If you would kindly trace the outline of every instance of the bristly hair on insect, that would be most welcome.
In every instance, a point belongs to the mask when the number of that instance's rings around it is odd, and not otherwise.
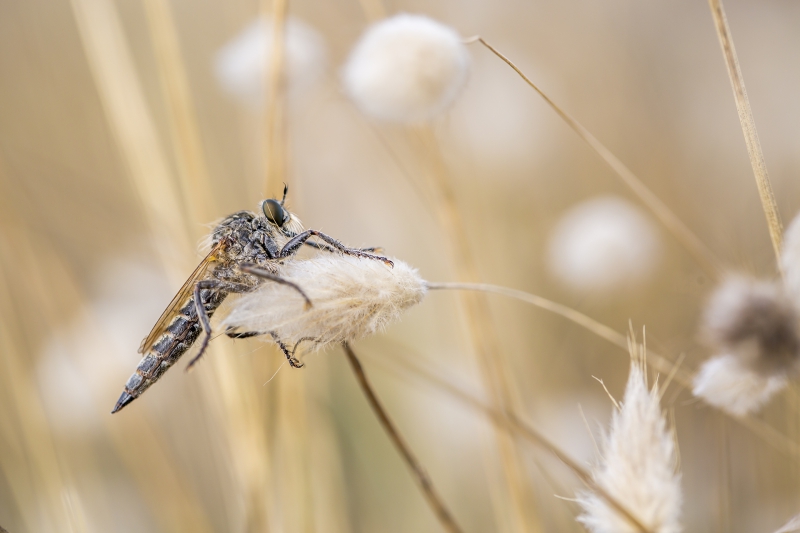
[[[305,230],[299,219],[284,206],[288,189],[285,185],[282,200],[266,199],[261,202],[258,212],[242,211],[229,215],[217,224],[211,235],[211,249],[180,289],[139,347],[139,352],[144,356],[127,382],[112,412],[116,413],[137,398],[154,383],[203,335],[199,350],[189,363],[187,370],[200,359],[207,348],[211,337],[210,318],[229,294],[250,292],[261,285],[270,282],[285,285],[301,296],[307,307],[313,306],[311,301],[301,287],[281,276],[281,267],[305,245],[327,252],[371,259],[393,266],[393,262],[385,257],[373,254],[374,249],[354,249],[317,230]],[[273,331],[265,333],[270,333],[293,367],[302,366]],[[240,338],[263,334],[259,332],[228,333],[231,337]],[[324,242],[310,241],[314,237]]]

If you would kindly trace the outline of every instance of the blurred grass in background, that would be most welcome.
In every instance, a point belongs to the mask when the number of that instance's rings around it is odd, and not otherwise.
[[[339,350],[309,357],[300,372],[283,365],[282,356],[257,340],[217,339],[195,372],[172,371],[135,404],[112,418],[108,413],[138,359],[135,349],[197,260],[196,244],[216,217],[256,207],[264,186],[264,108],[239,105],[214,78],[216,52],[254,20],[262,7],[256,2],[169,2],[196,122],[203,169],[191,166],[170,117],[174,111],[164,86],[163,44],[154,39],[152,18],[159,1],[0,1],[0,524],[12,533],[24,531],[435,531],[439,527],[360,394]],[[708,6],[701,2],[536,2],[392,2],[388,12],[423,12],[467,35],[481,34],[503,51],[615,153],[733,269],[773,277],[774,258]],[[663,251],[651,277],[610,292],[568,289],[547,267],[549,236],[567,209],[599,194],[615,194],[637,203],[608,169],[512,71],[479,45],[471,45],[472,67],[467,87],[452,109],[433,124],[453,180],[481,280],[534,292],[577,309],[620,331],[646,326],[648,346],[694,370],[707,354],[697,340],[697,318],[713,282],[659,225]],[[453,279],[443,232],[413,183],[428,174],[428,163],[402,128],[368,121],[342,95],[337,72],[369,20],[360,3],[293,0],[288,11],[321,33],[327,58],[324,74],[287,101],[289,204],[305,223],[355,246],[377,245],[417,267],[428,281]],[[515,531],[496,504],[500,465],[484,416],[392,365],[405,359],[482,397],[480,380],[454,294],[434,293],[388,333],[356,345],[381,396],[466,531]],[[553,315],[490,296],[501,352],[511,369],[528,419],[573,457],[591,462],[595,452],[579,404],[594,434],[610,417],[612,405],[592,375],[603,379],[613,395],[621,396],[629,362],[625,352]],[[674,415],[680,449],[687,531],[770,531],[798,512],[800,464],[672,385],[663,399]],[[800,123],[799,6],[788,0],[754,3],[730,0],[727,9],[780,210],[787,222],[798,209],[800,146],[795,125]],[[126,153],[85,41],[90,32],[122,45],[132,59],[122,89],[141,91],[141,109],[128,99],[126,127],[140,126],[156,156]],[[571,497],[579,483],[546,454],[527,448],[523,475],[532,485],[530,531],[579,531],[575,506],[552,495]],[[795,385],[760,416],[796,442],[800,439],[799,396]],[[79,16],[97,10],[118,17],[119,29]],[[159,171],[167,181],[142,192]]]

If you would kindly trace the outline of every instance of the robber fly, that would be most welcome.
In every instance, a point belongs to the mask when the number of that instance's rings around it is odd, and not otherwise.
[[[197,267],[172,300],[138,350],[144,356],[127,382],[112,412],[116,413],[137,398],[163,375],[195,342],[203,334],[198,353],[189,362],[188,369],[199,360],[207,348],[211,337],[210,318],[228,294],[250,292],[262,283],[273,282],[289,286],[302,296],[308,306],[313,305],[301,288],[280,276],[280,266],[295,254],[304,244],[324,251],[374,259],[393,266],[389,259],[372,253],[375,249],[351,249],[331,237],[316,230],[305,230],[298,218],[284,207],[287,191],[285,186],[282,200],[268,199],[261,202],[259,212],[241,211],[226,217],[213,229],[211,250]],[[303,366],[283,343],[271,333],[293,368]],[[271,332],[226,332],[231,337],[242,338]],[[308,241],[314,236],[325,243]]]

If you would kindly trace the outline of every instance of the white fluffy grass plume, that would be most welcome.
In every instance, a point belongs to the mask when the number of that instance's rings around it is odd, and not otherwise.
[[[377,260],[336,255],[319,255],[311,259],[289,262],[281,271],[281,276],[299,285],[314,305],[306,310],[303,298],[294,290],[281,284],[268,283],[237,301],[229,314],[223,321],[223,326],[243,332],[274,332],[280,340],[291,347],[303,340],[317,350],[329,344],[351,341],[379,332],[392,322],[398,319],[403,311],[421,301],[426,292],[425,282],[412,267],[395,258],[393,269]]]
[[[351,53],[343,72],[343,83],[348,94],[363,112],[376,118],[405,123],[421,122],[432,118],[451,104],[463,86],[467,76],[469,56],[459,34],[451,28],[424,16],[407,14],[401,14],[372,25],[364,34]]]
[[[800,215],[797,215],[788,227],[784,234],[784,240],[781,261],[781,265],[784,276],[784,280],[788,295],[793,301],[796,306],[800,307]]]
[[[222,88],[248,107],[255,108],[262,106],[266,95],[265,80],[265,70],[272,45],[273,33],[272,23],[270,19],[259,18],[244,28],[218,51],[215,60],[215,71],[216,77]],[[314,28],[294,17],[289,17],[286,21],[285,36],[285,47],[288,89],[290,95],[304,91],[320,78],[324,71],[327,63],[325,42],[322,37]]]
[[[659,233],[645,213],[624,199],[613,196],[601,196],[583,202],[573,207],[562,216],[549,237],[548,263],[549,271],[565,285],[573,290],[608,293],[643,282],[652,274],[661,256],[661,243]]]
[[[704,318],[703,333],[710,346],[718,355],[705,363],[694,380],[694,394],[710,404],[740,416],[757,410],[788,383],[787,378],[796,373],[800,364],[800,334],[797,311],[793,302],[786,294],[782,284],[763,281],[738,276],[725,279],[709,301]]]
[[[632,363],[624,397],[619,410],[614,412],[609,433],[604,440],[602,461],[593,472],[596,483],[654,533],[675,533],[682,530],[679,522],[682,499],[679,475],[676,471],[676,454],[674,442],[659,404],[660,395],[657,385],[648,390],[643,358],[640,347],[633,347],[632,352]],[[626,518],[593,492],[584,492],[578,495],[578,502],[584,511],[577,519],[592,533],[622,533],[639,531]]]

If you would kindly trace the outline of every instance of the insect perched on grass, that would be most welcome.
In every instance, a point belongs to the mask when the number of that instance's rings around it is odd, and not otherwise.
[[[329,236],[315,230],[304,230],[299,219],[284,207],[287,190],[285,186],[282,200],[268,199],[261,202],[259,213],[240,211],[225,218],[216,227],[211,235],[212,246],[210,251],[183,285],[141,344],[138,352],[145,355],[128,381],[112,412],[116,413],[139,396],[156,381],[188,350],[203,332],[204,336],[198,352],[189,363],[187,369],[197,362],[206,350],[211,337],[210,317],[230,293],[248,293],[266,281],[283,284],[298,292],[309,307],[313,305],[300,287],[280,276],[281,265],[295,254],[304,244],[324,251],[379,260],[393,267],[390,259],[370,253],[375,249],[351,249]],[[228,336],[241,338],[270,333],[293,367],[303,366],[273,332],[250,332],[236,333],[228,331]],[[325,244],[309,241],[313,236],[321,239]]]

